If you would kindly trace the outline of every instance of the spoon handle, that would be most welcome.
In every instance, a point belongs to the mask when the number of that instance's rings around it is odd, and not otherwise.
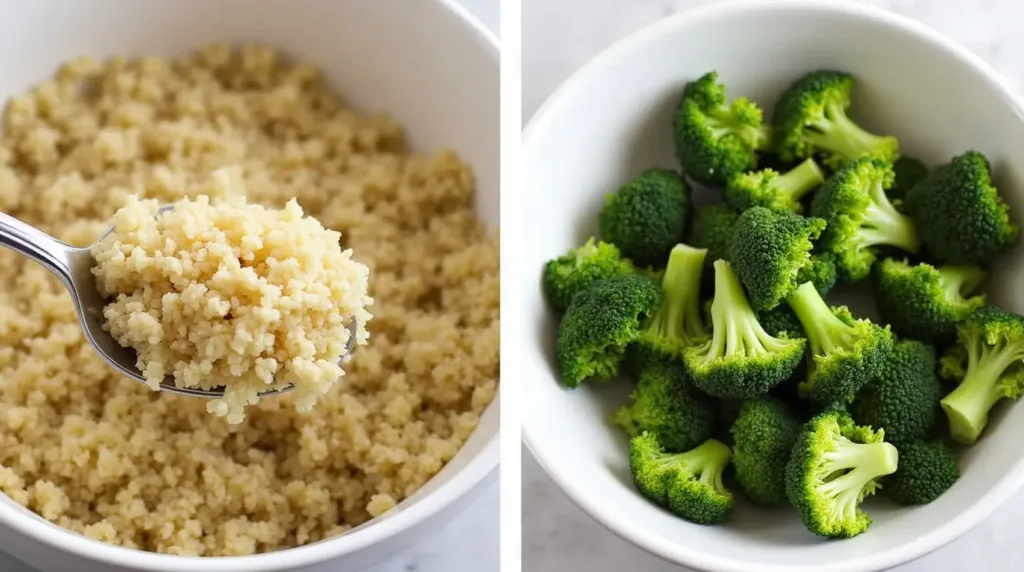
[[[68,255],[71,247],[59,241],[47,234],[7,214],[0,212],[0,245],[11,249],[36,261],[55,274],[67,284],[72,283],[72,278]]]

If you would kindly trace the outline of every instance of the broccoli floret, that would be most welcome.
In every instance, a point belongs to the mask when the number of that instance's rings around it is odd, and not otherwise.
[[[699,524],[717,524],[725,520],[732,511],[734,503],[733,495],[723,484],[722,475],[732,456],[731,450],[723,443],[711,438],[695,448],[682,453],[667,453],[653,433],[645,432],[633,438],[630,443],[629,465],[633,481],[638,491],[648,499],[687,520]]]
[[[859,506],[864,498],[875,493],[880,488],[878,478],[896,472],[900,456],[895,446],[884,441],[884,431],[874,431],[869,427],[857,426],[847,413],[830,409],[816,416],[803,426],[786,467],[786,489],[789,500],[799,513],[805,525],[812,533],[829,538],[850,538],[865,532],[873,521]]]
[[[950,360],[944,360],[942,367],[948,373],[962,373],[959,385],[939,402],[948,419],[952,438],[961,444],[970,445],[975,443],[987,424],[989,411],[1003,398],[1018,399],[1024,392],[1024,369],[1020,366],[1024,357],[1024,318],[993,306],[986,306],[976,310],[957,327],[957,342],[950,351]],[[955,366],[951,361],[966,358],[966,365],[961,361]]]
[[[827,253],[815,253],[810,256],[809,262],[800,269],[797,275],[796,283],[801,284],[805,282],[811,282],[822,296],[828,294],[838,281],[838,271],[834,255]]]
[[[915,266],[904,260],[886,259],[875,267],[874,276],[876,303],[881,319],[890,325],[897,334],[944,345],[952,342],[956,335],[956,326],[972,312],[986,304],[986,295],[979,290],[987,278],[987,272],[980,267],[958,266],[933,266],[924,262]]]
[[[916,158],[907,156],[901,156],[893,163],[894,177],[894,183],[888,192],[891,199],[896,200],[902,200],[906,195],[909,190],[926,176],[929,171],[923,162]]]
[[[718,74],[714,70],[687,84],[676,110],[673,122],[676,154],[685,174],[704,185],[723,186],[731,175],[752,169],[756,166],[757,151],[767,149],[770,144],[770,128],[763,123],[763,112],[755,103],[744,97],[738,97],[728,103],[726,87],[718,82]]]
[[[850,74],[837,71],[821,70],[808,73],[797,80],[780,96],[773,113],[774,144],[781,161],[791,161],[821,155],[825,164],[833,168],[838,168],[847,163],[865,156],[872,156],[892,162],[898,155],[898,142],[895,137],[875,135],[862,128],[847,115],[854,81]]]
[[[704,261],[707,251],[680,244],[672,249],[662,280],[663,303],[643,327],[634,343],[638,347],[629,349],[638,353],[636,357],[642,364],[652,359],[681,360],[683,349],[701,339],[705,334],[700,308],[700,287]]]
[[[798,287],[795,293],[788,298],[788,303],[800,321],[810,347],[810,358],[807,364],[807,380],[798,386],[801,394],[820,403],[849,402],[866,382],[879,376],[882,368],[891,353],[893,345],[892,335],[888,327],[883,328],[865,319],[855,320],[846,307],[830,307],[823,299],[812,284],[808,282]]]
[[[906,194],[905,208],[917,225],[926,251],[944,264],[988,266],[998,256],[1017,242],[1020,232],[1019,226],[1010,219],[1008,206],[991,180],[991,166],[986,157],[977,151],[969,151],[935,168]]]
[[[788,502],[785,483],[785,467],[801,428],[800,423],[785,403],[773,398],[761,398],[744,402],[731,429],[733,440],[733,461],[736,479],[750,501],[758,505],[768,507],[785,506]]]
[[[775,338],[764,331],[748,301],[740,283],[728,262],[721,260],[714,262],[715,278],[715,295],[710,309],[711,315],[712,334],[700,343],[684,349],[683,358],[694,384],[705,393],[720,398],[752,398],[764,394],[771,388],[789,377],[801,361],[806,343],[803,338]]]
[[[778,337],[800,338],[805,337],[802,326],[799,321],[796,315],[788,305],[780,305],[771,310],[757,312],[758,320],[764,330],[771,336]]]
[[[826,221],[827,225],[821,236],[819,247],[822,251],[833,253],[840,275],[847,281],[856,282],[868,277],[879,247],[891,246],[913,254],[920,251],[920,241],[914,222],[895,208],[884,191],[891,186],[893,175],[890,163],[871,158],[864,158],[849,163],[828,179],[815,196],[811,208],[811,214]]]
[[[573,389],[588,378],[609,379],[617,375],[627,346],[638,335],[641,325],[657,310],[662,300],[660,289],[646,278],[633,274],[598,281],[574,297],[560,323],[557,337],[556,357],[564,384]]]
[[[672,248],[683,240],[691,211],[691,189],[684,179],[669,169],[648,169],[624,185],[616,192],[608,195],[598,218],[600,237],[605,241],[616,245],[623,254],[638,266],[659,267],[665,263]]]
[[[892,351],[879,376],[869,381],[857,395],[851,409],[852,416],[858,424],[870,426],[876,429],[884,429],[887,441],[899,445],[924,438],[934,426],[939,400],[944,392],[936,371],[936,354],[933,347],[916,340],[904,339],[895,343]]]
[[[557,311],[564,312],[575,294],[587,288],[596,281],[632,273],[635,269],[630,261],[622,257],[618,248],[611,244],[599,241],[592,237],[583,245],[571,250],[566,254],[547,262],[544,269],[543,278],[544,289],[550,304]]]
[[[729,262],[746,291],[751,306],[756,310],[769,310],[778,306],[796,289],[798,274],[811,263],[811,252],[815,241],[825,228],[825,221],[818,218],[806,218],[788,211],[775,212],[763,207],[754,207],[743,212],[737,222],[731,246]]]
[[[645,431],[652,433],[669,452],[688,451],[710,438],[714,430],[718,408],[715,402],[692,388],[681,365],[661,362],[655,362],[643,368],[638,377],[637,388],[632,394],[632,403],[625,405],[614,414],[613,421],[631,437]]]
[[[720,259],[728,259],[729,252],[735,226],[740,213],[723,203],[719,203],[696,208],[690,229],[689,242],[694,247],[707,249],[708,253],[705,259],[705,266],[709,267],[716,261]]]
[[[821,169],[813,159],[807,159],[795,167],[781,174],[773,169],[765,169],[733,175],[729,180],[725,193],[725,200],[730,206],[741,211],[754,207],[764,207],[776,211],[785,211],[799,214],[803,212],[802,198],[824,182],[824,175]]]
[[[899,461],[897,471],[883,479],[883,492],[895,502],[904,505],[916,505],[927,504],[937,499],[959,479],[960,474],[957,457],[952,449],[940,440],[931,442],[915,442],[897,446],[899,453]]]

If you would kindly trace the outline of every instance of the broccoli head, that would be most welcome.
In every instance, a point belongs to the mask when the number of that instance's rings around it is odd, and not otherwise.
[[[897,471],[883,479],[883,492],[891,499],[900,505],[916,505],[927,504],[935,500],[953,485],[960,477],[957,457],[952,449],[942,441],[918,441],[897,446],[899,453],[899,461]]]
[[[889,324],[897,334],[944,345],[952,342],[956,335],[956,326],[972,312],[986,304],[986,295],[979,290],[987,278],[987,272],[980,267],[960,266],[942,266],[936,267],[926,263],[911,265],[905,260],[886,259],[874,268],[875,300],[881,319]]]
[[[818,218],[806,218],[788,211],[775,212],[763,207],[753,207],[743,212],[737,221],[731,246],[729,260],[733,269],[746,291],[751,306],[756,310],[769,310],[778,306],[796,289],[798,276],[803,269],[811,264],[811,252],[815,241],[825,228],[825,221]]]
[[[544,289],[550,304],[559,312],[564,312],[575,294],[585,289],[598,280],[634,273],[634,267],[630,261],[622,257],[618,248],[611,244],[598,241],[592,237],[584,245],[571,250],[566,254],[547,262],[544,269],[543,278]]]
[[[906,195],[909,190],[927,175],[928,170],[924,163],[917,158],[906,156],[901,156],[893,163],[894,179],[894,183],[888,192],[891,199],[896,200],[902,200]]]
[[[776,211],[794,212],[801,215],[803,211],[802,198],[824,182],[824,174],[816,162],[809,158],[782,174],[772,168],[736,174],[730,177],[725,192],[725,200],[730,206],[741,211],[754,207],[763,207]]]
[[[750,398],[765,394],[771,388],[789,377],[800,363],[807,342],[802,338],[777,338],[769,335],[759,323],[734,272],[728,262],[720,260],[714,263],[715,277],[715,294],[710,308],[712,333],[702,343],[684,349],[683,358],[694,384],[705,393],[720,398]]]
[[[684,172],[696,181],[706,185],[723,186],[731,175],[755,168],[757,159],[757,151],[767,149],[770,144],[770,128],[763,123],[763,112],[755,103],[742,96],[728,102],[726,87],[718,81],[718,74],[713,71],[687,84],[674,115],[673,123],[676,154]]]
[[[722,259],[728,259],[729,252],[735,226],[741,213],[722,203],[698,207],[695,211],[690,229],[689,242],[694,247],[706,249],[708,253],[705,259],[705,265],[709,267],[716,261]]]
[[[731,429],[734,442],[733,453],[736,480],[750,501],[761,506],[774,507],[788,505],[785,481],[785,468],[802,425],[793,414],[788,405],[774,398],[759,398],[744,402]]]
[[[574,297],[560,323],[556,343],[556,357],[564,384],[573,389],[588,378],[609,379],[617,375],[627,347],[637,336],[641,326],[658,308],[662,299],[660,289],[648,279],[633,274],[598,281]]]
[[[993,306],[985,306],[974,311],[957,328],[957,342],[948,352],[949,360],[943,359],[942,368],[947,373],[961,373],[958,386],[940,401],[949,423],[952,438],[961,444],[974,445],[987,424],[989,412],[1003,398],[1018,399],[1024,392],[1024,369],[1020,366],[1024,357],[1024,318]]]
[[[642,369],[638,377],[637,388],[632,394],[632,403],[622,406],[613,417],[613,421],[625,430],[631,438],[645,431],[656,436],[658,440],[668,451],[679,452],[692,449],[711,437],[715,425],[718,407],[711,399],[692,388],[681,365],[662,362],[655,362]]]
[[[781,94],[773,113],[774,144],[781,161],[792,161],[820,155],[826,165],[835,168],[865,156],[871,156],[892,162],[898,157],[899,144],[895,137],[876,135],[862,128],[848,116],[854,80],[850,74],[832,70],[820,70],[805,74]]]
[[[992,182],[990,163],[984,155],[976,151],[969,151],[936,168],[906,193],[905,208],[916,224],[926,251],[936,259],[946,264],[987,266],[999,255],[1016,243],[1020,233],[1019,226],[1009,218],[1009,208]]]
[[[724,486],[722,475],[732,456],[731,450],[722,442],[711,438],[693,449],[680,453],[667,453],[653,433],[644,432],[631,439],[630,446],[629,465],[633,481],[638,491],[649,500],[667,509],[674,514],[696,524],[717,524],[723,522],[732,511],[734,503],[733,494]]]
[[[852,161],[828,179],[815,196],[811,208],[811,214],[826,221],[827,225],[821,236],[819,247],[825,252],[833,253],[840,275],[847,281],[856,282],[868,277],[872,266],[876,259],[878,248],[886,246],[895,247],[910,253],[920,252],[920,240],[914,222],[895,208],[884,191],[891,186],[893,179],[891,164],[871,157]]]
[[[810,358],[807,364],[807,380],[799,386],[800,393],[819,403],[849,402],[867,381],[878,377],[892,350],[893,340],[889,327],[883,328],[865,319],[855,320],[846,307],[830,308],[812,284],[808,282],[800,286],[788,301],[802,326],[810,348]]]
[[[648,169],[624,185],[616,192],[608,195],[598,218],[599,232],[602,239],[617,246],[623,255],[639,266],[659,267],[664,264],[672,248],[683,240],[691,209],[691,189],[682,177],[668,169]]]
[[[936,354],[933,347],[916,340],[904,339],[895,343],[892,351],[879,376],[869,381],[857,395],[851,409],[854,420],[859,424],[884,429],[887,441],[900,445],[926,437],[934,427],[939,400],[944,392],[936,371]]]
[[[884,442],[884,431],[856,425],[847,413],[829,408],[804,424],[797,439],[786,467],[786,484],[787,496],[800,515],[805,526],[813,533],[826,538],[850,538],[865,532],[872,522],[870,518],[859,506],[865,497],[874,494],[880,487],[877,479],[897,471],[900,455],[894,445]]]

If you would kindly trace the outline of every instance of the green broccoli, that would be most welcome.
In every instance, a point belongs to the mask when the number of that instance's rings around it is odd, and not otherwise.
[[[751,307],[759,311],[772,309],[778,306],[796,289],[798,276],[803,269],[811,264],[811,252],[815,241],[825,228],[825,221],[818,218],[806,218],[788,211],[775,212],[763,207],[753,207],[743,212],[737,221],[731,246],[729,260],[733,269],[746,291]]]
[[[896,471],[899,460],[898,450],[892,444],[884,442],[884,431],[856,425],[847,413],[830,409],[813,418],[802,427],[786,467],[786,489],[789,500],[799,513],[804,524],[812,533],[829,538],[850,538],[865,532],[872,522],[870,518],[859,506],[865,497],[874,494],[880,487],[877,479]]]
[[[933,347],[916,340],[904,339],[895,343],[892,351],[879,376],[869,381],[857,395],[851,409],[854,420],[859,424],[884,429],[887,441],[899,445],[926,437],[934,426],[939,402],[944,390],[936,373],[936,354]]]
[[[661,362],[655,362],[643,368],[638,377],[637,388],[632,394],[632,403],[623,406],[613,415],[613,422],[624,429],[631,438],[644,431],[652,433],[669,452],[677,452],[692,449],[711,437],[715,425],[718,407],[710,398],[692,389],[681,365]]]
[[[899,453],[899,461],[897,471],[883,479],[883,492],[896,503],[903,505],[916,505],[927,504],[934,501],[953,485],[960,477],[957,457],[952,449],[941,441],[924,442],[919,441],[897,446]]]
[[[599,232],[602,239],[617,246],[623,255],[639,266],[659,267],[664,264],[672,248],[683,240],[691,211],[691,189],[684,179],[669,169],[648,169],[624,185],[616,192],[608,195],[598,218]]]
[[[951,359],[941,364],[945,372],[962,372],[958,386],[940,401],[949,423],[952,438],[961,444],[972,445],[977,441],[987,424],[989,411],[1003,398],[1018,399],[1024,392],[1024,369],[1020,366],[1024,357],[1024,318],[993,306],[985,306],[974,311],[957,328],[957,341],[947,355]]]
[[[736,479],[750,501],[761,506],[772,507],[783,506],[788,503],[785,482],[785,467],[801,428],[800,423],[785,403],[773,398],[760,398],[744,402],[731,429],[733,440],[733,461]]]
[[[689,242],[694,247],[707,249],[708,253],[705,259],[705,266],[709,267],[716,261],[722,259],[727,260],[735,226],[741,213],[722,203],[698,207],[695,211],[690,229]]]
[[[909,190],[927,175],[928,170],[923,162],[916,158],[907,156],[901,156],[893,163],[894,179],[893,187],[887,192],[892,200],[903,200]]]
[[[730,206],[741,211],[754,207],[764,207],[776,211],[784,211],[802,214],[803,208],[801,201],[803,197],[823,183],[825,178],[821,169],[814,160],[808,158],[795,167],[782,174],[773,169],[769,169],[735,174],[729,179],[725,192],[725,200]]]
[[[731,175],[756,167],[757,151],[764,150],[770,146],[770,128],[763,123],[763,112],[755,103],[744,97],[734,98],[731,103],[727,101],[727,88],[719,82],[717,73],[713,71],[687,84],[674,115],[673,124],[676,154],[685,174],[704,185],[723,186]]]
[[[942,266],[936,267],[926,263],[912,265],[905,260],[886,259],[874,268],[875,299],[880,318],[890,325],[897,334],[944,345],[952,342],[956,335],[956,325],[976,309],[985,305],[987,297],[980,289],[987,277],[987,272],[980,267],[958,266]]]
[[[808,264],[801,267],[797,275],[796,283],[801,284],[805,282],[811,282],[822,296],[824,296],[829,293],[838,281],[838,270],[835,261],[835,256],[829,253],[812,253],[809,260]]]
[[[598,241],[592,237],[583,245],[571,250],[566,254],[548,261],[545,266],[543,276],[544,290],[550,303],[555,310],[563,312],[567,309],[574,295],[598,280],[633,273],[634,267],[630,261],[622,257],[618,248],[611,244]]]
[[[1008,206],[991,180],[991,166],[986,157],[977,151],[969,151],[935,168],[906,194],[905,207],[917,226],[926,251],[940,262],[953,265],[986,266],[1017,242],[1020,232],[1019,226],[1010,219]]]
[[[758,320],[764,330],[770,335],[774,337],[779,337],[800,338],[805,337],[802,326],[792,309],[787,305],[780,305],[771,310],[757,312]]]
[[[649,280],[638,275],[630,274],[598,281],[574,297],[560,323],[556,343],[556,357],[563,381],[569,388],[574,388],[588,378],[609,379],[617,375],[627,345],[637,337],[641,326],[660,306],[662,299],[660,289]]]
[[[681,360],[683,349],[701,339],[705,334],[700,309],[700,287],[704,261],[707,251],[680,244],[672,249],[662,281],[663,303],[640,331],[630,351],[637,351],[637,358],[642,364],[651,359]]]
[[[914,223],[910,218],[898,212],[886,196],[885,189],[889,188],[893,180],[891,164],[877,159],[865,158],[853,161],[832,175],[816,194],[812,203],[811,214],[826,221],[827,225],[821,236],[819,248],[834,255],[840,275],[847,281],[856,282],[868,277],[879,247],[892,246],[910,253],[919,253],[921,243]]]
[[[835,169],[864,156],[871,156],[892,162],[898,157],[899,145],[896,137],[875,135],[862,128],[847,115],[854,81],[850,74],[837,71],[821,70],[805,74],[781,94],[773,113],[774,144],[781,161],[791,161],[821,155],[825,164]]]
[[[802,324],[810,349],[810,358],[807,364],[807,380],[799,385],[800,394],[820,403],[849,402],[866,382],[879,376],[882,368],[892,351],[893,341],[889,327],[883,328],[865,319],[855,320],[846,307],[830,307],[810,282],[800,286],[787,301]]]
[[[711,308],[712,333],[702,343],[684,349],[683,358],[694,384],[705,393],[720,398],[750,398],[765,394],[771,388],[789,377],[801,361],[806,343],[803,338],[778,338],[768,335],[760,325],[734,272],[728,262],[720,260],[714,263],[715,277],[715,293]]]
[[[724,443],[711,438],[695,448],[682,453],[667,453],[653,433],[644,432],[631,439],[630,446],[629,465],[633,482],[640,493],[651,501],[667,509],[674,514],[697,524],[717,524],[723,522],[731,513],[734,503],[733,495],[723,484],[722,475],[732,456],[731,450]]]

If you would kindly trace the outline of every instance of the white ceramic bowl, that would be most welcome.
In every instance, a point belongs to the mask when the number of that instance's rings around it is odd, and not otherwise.
[[[760,511],[743,505],[728,526],[694,526],[650,504],[635,491],[628,476],[626,440],[606,419],[627,398],[628,386],[620,381],[568,391],[559,384],[553,358],[556,323],[543,298],[539,279],[543,263],[596,234],[596,217],[605,195],[647,166],[675,167],[669,117],[685,82],[716,68],[733,95],[749,95],[770,110],[779,91],[803,72],[819,68],[847,69],[857,77],[852,115],[869,128],[899,136],[904,151],[935,163],[974,146],[992,158],[998,182],[1019,221],[1024,218],[1024,106],[995,72],[969,52],[923,26],[887,12],[837,1],[766,0],[723,3],[665,19],[612,46],[573,76],[538,112],[524,133],[524,191],[531,231],[523,233],[516,282],[502,286],[513,291],[527,326],[508,341],[524,394],[524,437],[530,449],[561,488],[589,514],[622,537],[666,559],[700,569],[754,572],[838,572],[885,569],[918,557],[950,541],[978,523],[1015,492],[1024,478],[1020,435],[1024,433],[1024,405],[1007,408],[991,422],[983,439],[962,458],[962,479],[936,502],[920,508],[900,509],[876,501],[868,507],[875,522],[868,532],[852,540],[825,542],[808,533],[792,510]],[[1024,270],[1019,251],[997,266],[992,300],[1018,312],[1024,311],[1024,297],[1016,287]]]
[[[0,0],[0,52],[8,54],[0,73],[0,97],[4,98],[48,77],[62,60],[81,55],[167,55],[183,53],[212,42],[258,41],[273,44],[300,59],[318,64],[349,102],[363,109],[387,111],[406,126],[413,146],[424,149],[454,147],[472,164],[479,183],[478,213],[490,226],[498,225],[499,91],[499,54],[496,39],[451,0],[350,0],[335,2],[315,0],[217,0],[149,0],[145,2],[56,0]],[[387,513],[340,537],[300,548],[251,557],[199,559],[165,556],[108,546],[65,531],[45,521],[0,495],[0,548],[46,572],[110,572],[121,571],[198,572],[256,572],[294,570],[361,570],[426,535],[463,508],[492,481],[498,461],[498,400],[494,400],[477,429],[456,457],[419,491]]]

